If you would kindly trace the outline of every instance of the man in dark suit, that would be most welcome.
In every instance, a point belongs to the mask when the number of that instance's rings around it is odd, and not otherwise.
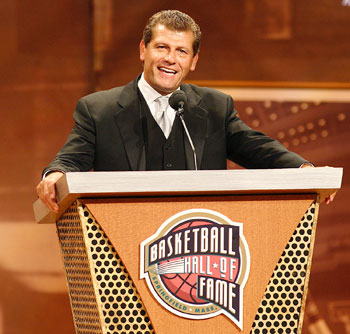
[[[294,168],[309,164],[306,160],[284,148],[280,143],[250,128],[238,118],[231,97],[215,90],[182,83],[188,73],[195,70],[198,59],[201,33],[197,24],[187,15],[178,11],[162,11],[152,16],[146,26],[140,46],[140,58],[144,66],[144,71],[139,77],[125,86],[91,94],[83,98],[78,102],[74,115],[75,125],[66,143],[49,166],[44,171],[44,177],[37,187],[37,192],[42,201],[53,211],[59,211],[55,198],[55,183],[66,172],[82,171],[169,170],[194,169],[194,159],[188,138],[184,132],[181,122],[168,102],[169,97],[174,91],[181,89],[187,97],[184,114],[184,118],[193,141],[197,156],[198,169],[225,169],[227,158],[247,168]]]

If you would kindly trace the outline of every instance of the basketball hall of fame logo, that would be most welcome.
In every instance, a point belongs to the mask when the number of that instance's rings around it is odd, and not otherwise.
[[[141,243],[140,278],[145,278],[149,289],[161,305],[171,312],[182,317],[192,319],[205,319],[224,314],[242,330],[243,298],[243,289],[248,277],[250,266],[250,257],[248,247],[242,231],[243,227],[241,223],[232,222],[229,218],[217,212],[203,209],[190,209],[176,214],[165,221],[159,228],[155,234]]]

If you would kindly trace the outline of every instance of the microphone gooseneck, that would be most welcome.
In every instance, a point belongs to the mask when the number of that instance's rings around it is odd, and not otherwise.
[[[197,159],[194,145],[190,135],[183,117],[184,113],[184,107],[187,102],[187,97],[185,93],[181,90],[175,90],[177,91],[173,92],[169,99],[169,105],[176,111],[176,115],[179,116],[192,150],[194,163],[194,169],[198,171],[197,163]]]

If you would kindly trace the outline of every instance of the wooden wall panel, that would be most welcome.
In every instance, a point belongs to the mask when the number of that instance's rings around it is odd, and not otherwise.
[[[108,23],[105,19],[95,28],[108,30],[110,38],[104,41],[104,53],[99,55],[99,70],[97,80],[97,89],[124,84],[139,74],[142,70],[138,56],[138,46],[144,26],[152,14],[163,9],[178,9],[191,15],[200,26],[203,34],[200,57],[196,71],[189,76],[190,81],[210,81],[214,85],[214,81],[223,81],[228,85],[241,85],[338,86],[349,87],[350,57],[350,38],[347,32],[350,19],[350,11],[346,1],[322,0],[299,1],[285,0],[235,0],[201,1],[199,5],[183,0],[174,3],[168,0],[151,0],[143,3],[133,0],[126,2],[122,1],[96,0],[96,3],[111,3],[103,8],[108,13]]]
[[[0,65],[0,107],[1,119],[0,166],[0,334],[74,333],[74,329],[55,228],[45,228],[35,225],[32,209],[32,202],[36,199],[35,188],[41,177],[41,170],[47,165],[64,141],[72,126],[72,112],[79,97],[91,92],[91,9],[89,1],[81,0],[40,1],[18,0],[2,0],[0,4],[0,38],[1,42]]]

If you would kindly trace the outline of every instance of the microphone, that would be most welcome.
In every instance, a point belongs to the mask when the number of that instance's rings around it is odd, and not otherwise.
[[[173,92],[169,99],[169,103],[171,107],[175,110],[176,110],[176,114],[179,116],[183,115],[184,111],[184,106],[186,102],[187,104],[187,97],[185,93],[181,90],[175,90],[177,91]]]
[[[194,162],[194,169],[198,171],[197,164],[197,159],[196,155],[195,148],[190,135],[183,117],[184,111],[184,107],[187,102],[187,97],[185,93],[181,90],[177,90],[172,93],[172,94],[169,99],[169,103],[172,108],[176,111],[176,115],[179,116],[188,139],[192,150]]]

